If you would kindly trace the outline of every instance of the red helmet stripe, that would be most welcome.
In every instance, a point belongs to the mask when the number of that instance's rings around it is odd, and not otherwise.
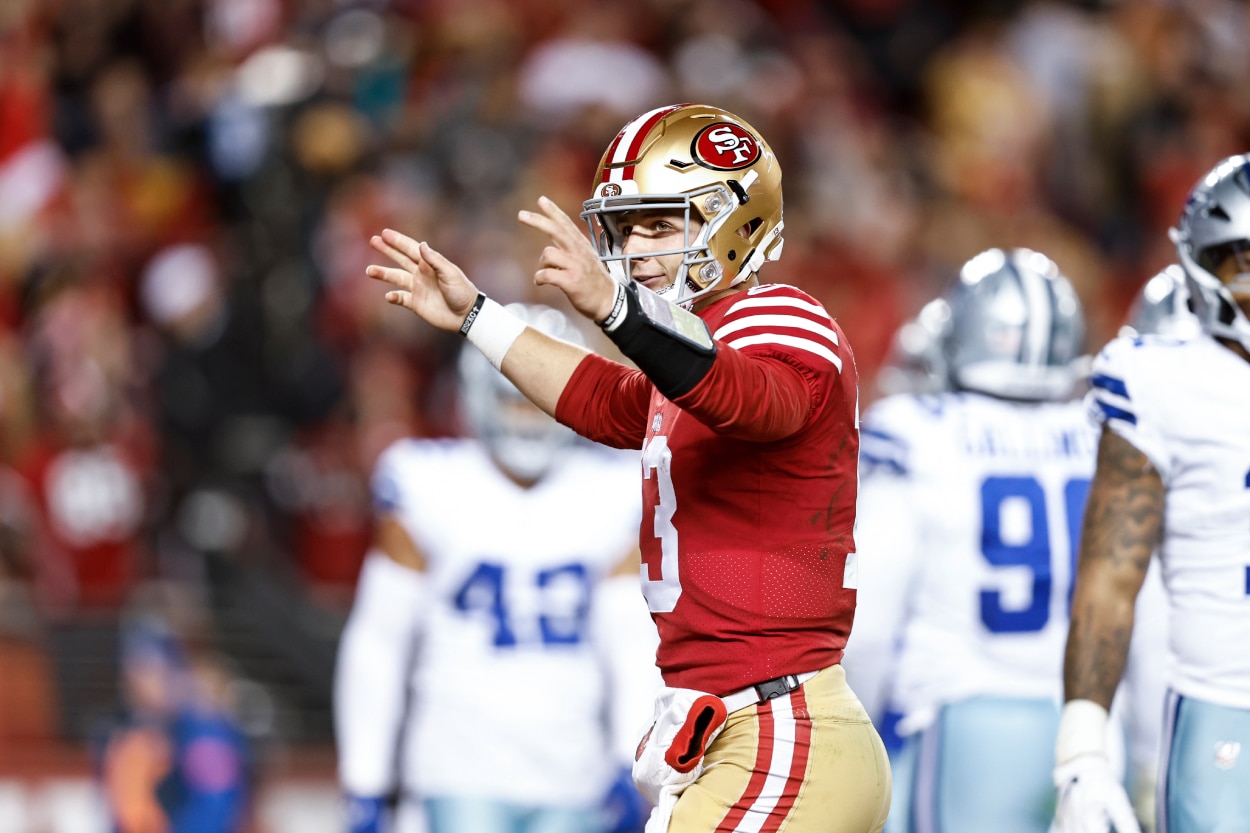
[[[682,104],[654,109],[633,120],[620,131],[610,147],[606,158],[609,165],[617,165],[637,158],[646,137],[654,126],[667,115],[688,105]],[[635,165],[627,165],[623,167],[609,168],[606,172],[605,181],[618,182],[633,178]]]

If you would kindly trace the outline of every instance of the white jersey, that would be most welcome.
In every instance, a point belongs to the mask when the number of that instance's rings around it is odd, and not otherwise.
[[[608,753],[604,674],[589,634],[591,589],[637,544],[639,519],[637,456],[578,446],[531,489],[521,489],[500,472],[476,441],[403,440],[390,447],[379,460],[373,481],[378,513],[397,516],[424,556],[433,605],[427,616],[414,667],[412,702],[401,763],[406,785],[421,795],[485,796],[530,804],[591,805],[601,798],[615,766]],[[639,596],[639,616],[647,616]]]
[[[1170,602],[1169,683],[1178,693],[1229,707],[1250,708],[1250,533],[1250,364],[1207,336],[1184,342],[1166,338],[1115,339],[1095,359],[1089,403],[1093,415],[1144,453],[1158,470],[1166,490],[1163,539],[1159,548],[1165,585]]]
[[[1095,464],[1097,434],[1079,401],[1060,403],[1015,403],[968,392],[931,395],[900,395],[881,400],[866,413],[861,430],[862,499],[856,534],[861,569],[860,610],[878,607],[864,623],[889,628],[889,607],[897,608],[897,653],[889,701],[903,718],[898,731],[905,735],[925,728],[942,705],[976,695],[1060,698],[1062,689],[1061,666],[1068,625],[1073,565],[1084,507]],[[852,634],[847,657],[854,653],[857,633]]]

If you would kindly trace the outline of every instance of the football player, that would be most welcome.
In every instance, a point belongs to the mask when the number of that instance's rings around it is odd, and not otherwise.
[[[1139,291],[1130,309],[1127,321],[1117,334],[1122,337],[1132,338],[1150,335],[1176,339],[1192,338],[1202,332],[1201,324],[1189,307],[1189,294],[1183,269],[1178,265],[1173,264],[1162,270],[1147,281]]]
[[[1061,791],[1055,821],[1058,831],[1136,831],[1122,788],[1110,772],[1103,731],[1109,705],[1120,681],[1134,620],[1134,601],[1157,546],[1169,603],[1168,698],[1159,771],[1158,827],[1167,833],[1241,829],[1250,817],[1250,779],[1241,750],[1250,748],[1250,510],[1250,206],[1250,155],[1224,159],[1193,189],[1172,233],[1201,335],[1191,339],[1115,339],[1095,358],[1089,402],[1102,426],[1097,466],[1082,534],[1082,552],[1064,664],[1065,705],[1056,750],[1055,781]]]
[[[1095,433],[1075,395],[1083,343],[1083,311],[1070,282],[1046,255],[1025,249],[990,249],[967,261],[951,291],[930,306],[946,391],[886,397],[865,413],[862,449],[863,478],[857,534],[862,560],[861,598],[871,615],[859,624],[847,654],[853,682],[894,655],[884,696],[902,743],[894,755],[896,798],[890,829],[1043,832],[1049,825],[1054,792],[1050,777],[1060,689],[1059,663],[1067,627],[1068,595],[1078,525],[1094,465]]]
[[[407,307],[438,328],[462,332],[536,404],[585,436],[614,447],[642,449],[642,589],[660,634],[658,662],[665,683],[634,765],[635,782],[657,805],[647,825],[653,833],[733,830],[843,833],[879,831],[888,811],[890,775],[883,745],[839,664],[854,612],[856,579],[853,534],[858,453],[857,380],[852,352],[839,326],[816,300],[793,285],[765,283],[760,271],[782,253],[781,169],[771,148],[748,122],[714,106],[674,105],[647,112],[626,124],[604,153],[582,213],[592,237],[546,197],[518,219],[549,238],[534,283],[560,289],[578,312],[597,323],[636,369],[542,335],[484,296],[456,265],[427,245],[388,229],[370,241],[394,266],[370,266],[366,274],[392,285],[386,300]]]
[[[895,333],[885,361],[876,378],[877,392],[883,396],[910,393],[935,393],[946,388],[946,374],[942,366],[940,337],[949,319],[949,306],[945,298],[935,298],[924,305],[914,318],[905,322]]]
[[[656,632],[637,593],[637,456],[590,447],[532,405],[473,347],[466,345],[459,359],[460,399],[470,436],[464,439],[400,440],[380,455],[372,485],[377,516],[374,547],[362,570],[355,601],[342,638],[336,672],[335,710],[341,782],[348,799],[351,833],[390,830],[388,796],[399,792],[401,828],[423,815],[430,833],[597,833],[605,829],[599,810],[615,776],[632,762],[638,725],[646,719],[659,679],[655,667]],[[550,307],[514,305],[507,312],[541,331],[571,340],[580,337],[564,315]],[[633,804],[617,790],[617,814],[630,810],[641,820],[649,808],[630,784]],[[610,713],[613,738],[605,734],[604,713]]]

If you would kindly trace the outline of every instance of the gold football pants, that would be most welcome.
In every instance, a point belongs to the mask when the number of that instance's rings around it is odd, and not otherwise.
[[[841,665],[825,669],[794,691],[732,713],[707,753],[702,774],[676,801],[668,833],[880,833],[888,813],[891,793],[890,768],[882,741],[857,697],[848,686]]]

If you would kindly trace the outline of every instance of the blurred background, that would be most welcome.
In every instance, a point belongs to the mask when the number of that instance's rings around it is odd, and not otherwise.
[[[0,0],[0,832],[105,833],[101,788],[118,761],[140,773],[158,755],[137,741],[120,754],[115,739],[143,713],[189,700],[219,722],[217,754],[201,755],[202,777],[242,785],[251,833],[338,831],[330,707],[334,650],[370,533],[367,479],[377,453],[398,436],[456,433],[451,367],[458,344],[382,301],[383,288],[364,277],[369,235],[388,225],[434,243],[498,300],[559,301],[529,283],[543,240],[517,225],[514,212],[546,193],[571,213],[581,206],[602,151],[625,121],[654,106],[681,101],[710,102],[746,117],[774,147],[786,176],[786,257],[764,274],[803,287],[825,303],[852,341],[867,405],[897,328],[943,287],[964,260],[988,246],[1027,246],[1048,253],[1072,279],[1086,304],[1091,351],[1113,335],[1141,282],[1174,259],[1166,234],[1194,181],[1220,158],[1250,149],[1250,10],[1240,0],[967,0]]]

